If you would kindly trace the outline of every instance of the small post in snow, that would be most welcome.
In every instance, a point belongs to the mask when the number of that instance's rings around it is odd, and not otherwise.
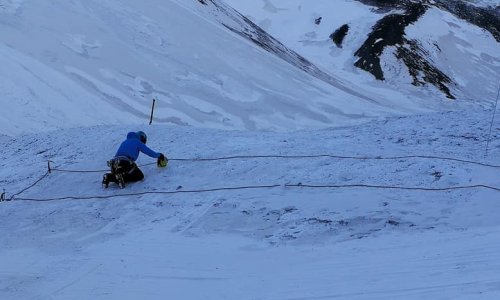
[[[50,174],[52,170],[50,164],[51,161],[49,159],[47,162],[48,173]]]
[[[149,125],[151,125],[153,120],[154,109],[155,105],[155,101],[156,101],[154,97],[153,99],[151,112]]]
[[[496,114],[497,107],[500,94],[500,82],[499,84],[499,88],[497,94],[496,101],[493,110],[493,114],[489,129],[486,148],[485,153],[485,157],[489,156],[488,155],[489,146],[491,139],[491,134],[494,121]]]
[[[5,189],[3,189],[3,192],[0,196],[0,202],[6,201],[5,198]]]

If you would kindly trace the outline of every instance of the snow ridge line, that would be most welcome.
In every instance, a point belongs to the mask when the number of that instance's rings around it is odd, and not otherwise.
[[[494,168],[500,168],[500,165],[496,165],[478,162],[469,160],[445,157],[417,155],[386,157],[376,156],[372,157],[366,156],[367,157],[359,156],[344,156],[336,155],[322,154],[320,155],[251,155],[233,156],[213,158],[177,158],[167,159],[170,161],[191,161],[195,162],[216,161],[228,160],[243,159],[275,158],[292,159],[317,158],[332,158],[343,159],[366,160],[387,160],[410,159],[416,159],[414,158],[441,160],[458,162]],[[75,170],[52,168],[52,171],[75,173],[89,173],[106,172],[110,170]],[[149,164],[139,165],[141,167],[157,164],[155,163],[147,163]]]
[[[321,189],[360,188],[383,189],[392,189],[418,191],[425,191],[434,192],[458,190],[469,189],[487,189],[500,192],[500,188],[481,184],[464,186],[458,186],[439,188],[411,187],[374,185],[364,184],[327,185],[314,185],[298,183],[299,184],[283,184],[249,186],[227,187],[223,187],[206,189],[192,190],[160,191],[152,191],[133,193],[117,194],[111,195],[78,197],[76,196],[69,196],[54,198],[16,198],[15,201],[47,202],[51,201],[72,200],[108,199],[111,198],[137,196],[156,194],[169,194],[192,193],[203,193],[219,191],[226,191],[252,189],[270,189],[279,187],[290,188],[314,188]]]

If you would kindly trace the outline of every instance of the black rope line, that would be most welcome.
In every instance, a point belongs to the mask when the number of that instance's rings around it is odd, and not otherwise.
[[[334,188],[338,189],[343,188],[362,188],[385,189],[410,190],[411,191],[429,191],[433,192],[446,191],[458,190],[469,189],[487,189],[496,191],[500,192],[500,188],[495,187],[481,184],[474,185],[458,186],[438,188],[415,187],[393,186],[374,185],[366,184],[358,184],[336,185],[321,185],[299,184],[285,186],[289,187],[293,187],[316,188]]]
[[[74,196],[69,196],[54,198],[36,199],[38,198],[16,198],[16,201],[24,201],[45,202],[49,201],[70,200],[80,200],[101,199],[105,199],[121,197],[140,196],[144,195],[159,194],[168,194],[191,193],[202,193],[220,191],[242,190],[249,189],[260,189],[280,187],[282,185],[262,185],[258,186],[250,186],[228,187],[212,188],[208,189],[190,190],[163,191],[150,191],[135,193],[129,193],[109,195],[91,196],[78,197]]]
[[[268,189],[280,187],[297,188],[337,189],[346,188],[357,188],[380,189],[391,189],[417,191],[436,192],[470,189],[487,189],[500,192],[500,188],[490,186],[481,184],[473,185],[438,188],[412,187],[375,185],[365,184],[324,185],[315,185],[298,183],[300,184],[270,185],[244,186],[232,187],[225,187],[204,189],[192,190],[160,191],[151,191],[135,193],[116,194],[112,195],[86,196],[81,197],[73,196],[69,196],[54,198],[16,198],[16,201],[23,201],[42,202],[68,200],[79,200],[102,199],[107,199],[121,197],[126,197],[148,195],[154,194],[159,195],[163,194],[164,195],[186,193],[203,193],[219,191],[229,191],[255,189]]]
[[[177,161],[205,161],[226,160],[237,159],[260,158],[286,158],[284,159],[293,158],[299,159],[302,158],[332,158],[343,159],[366,160],[390,160],[407,159],[416,158],[431,159],[451,161],[459,162],[478,165],[496,168],[500,168],[500,165],[495,165],[478,162],[469,160],[436,156],[415,155],[405,156],[382,157],[380,156],[371,157],[369,156],[345,156],[324,154],[322,155],[267,155],[245,156],[234,156],[214,158],[199,158],[191,159],[193,158],[170,159],[168,160]]]
[[[72,173],[100,173],[107,172],[111,171],[109,169],[103,170],[74,170],[64,169],[54,168],[50,170],[57,172]]]
[[[422,156],[418,155],[406,156],[384,157],[363,157],[330,155],[257,155],[255,156],[234,156],[214,158],[191,158],[169,159],[173,161],[213,161],[239,159],[272,158],[283,158],[287,159],[294,158],[323,158],[325,157],[343,159],[370,160],[391,160],[417,158],[446,160],[472,164],[495,168],[499,168],[500,166],[488,164],[467,160],[453,158],[434,156]],[[367,188],[390,189],[409,190],[432,191],[445,191],[461,189],[466,189],[483,188],[498,191],[500,191],[500,188],[484,185],[475,185],[441,188],[427,188],[411,187],[389,186],[360,184],[346,185],[305,185],[301,184],[293,185],[288,184],[287,187],[329,188]],[[125,194],[102,196],[76,197],[71,196],[45,200],[47,201],[71,199],[103,199],[117,197],[133,196],[151,194],[164,194],[185,193],[208,192],[226,190],[248,189],[269,188],[275,187],[281,185],[271,185],[267,186],[227,187],[203,190],[181,191],[147,192],[131,194]],[[1,201],[11,201],[17,196],[32,188],[54,171],[73,173],[86,173],[105,172],[109,170],[69,170],[52,168],[50,164],[53,161],[47,161],[47,172],[40,178],[32,184],[19,192],[14,194],[8,199],[5,198],[5,192],[1,194]],[[34,201],[46,201],[43,199],[16,198],[17,200]],[[152,165],[156,163],[150,163],[139,166],[142,167]]]
[[[32,188],[38,184],[41,181],[47,177],[50,173],[50,171],[47,171],[46,173],[32,184],[29,186],[23,189],[17,193],[13,194],[9,199],[5,199],[4,201],[11,201],[17,196]]]
[[[51,171],[61,172],[68,173],[96,173],[109,172],[110,170],[111,169],[95,170],[71,170],[67,169],[51,168]],[[151,165],[156,165],[156,163],[147,163],[149,164],[138,165],[138,167],[143,167]]]
[[[326,154],[324,155],[252,155],[233,156],[210,158],[173,158],[168,161],[191,161],[195,162],[218,161],[228,160],[245,159],[273,158],[292,159],[317,158],[330,158],[343,159],[366,160],[389,160],[412,159],[418,158],[427,159],[431,159],[458,162],[477,165],[494,168],[500,168],[500,165],[496,165],[461,159],[436,156],[413,155],[407,156],[402,156],[384,157],[378,156],[376,157],[350,156],[330,155]],[[52,171],[75,173],[89,173],[106,172],[110,170],[70,170],[66,169],[52,168]],[[149,164],[139,165],[141,167],[157,164],[155,163],[147,163]]]
[[[491,136],[493,124],[495,119],[497,109],[499,97],[500,97],[500,83],[499,81],[499,86],[495,103],[493,110],[493,113],[492,118],[490,123],[488,136],[487,143],[485,151],[485,156],[488,156],[489,145],[491,140]]]

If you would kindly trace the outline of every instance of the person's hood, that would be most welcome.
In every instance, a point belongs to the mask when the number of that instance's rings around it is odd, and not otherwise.
[[[135,139],[139,140],[140,139],[139,135],[135,132],[129,132],[127,135],[127,139]]]

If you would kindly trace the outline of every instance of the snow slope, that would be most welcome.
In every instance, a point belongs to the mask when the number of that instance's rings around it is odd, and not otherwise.
[[[0,0],[0,100],[0,192],[7,201],[0,202],[0,299],[425,299],[496,299],[500,297],[500,219],[500,117],[493,120],[490,145],[486,148],[493,111],[481,109],[483,102],[491,106],[491,84],[458,77],[463,86],[488,96],[480,99],[452,102],[435,97],[434,93],[407,92],[402,84],[393,89],[341,68],[334,74],[318,62],[318,66],[332,80],[322,80],[223,26],[229,24],[247,32],[243,20],[193,0],[104,0],[42,1]],[[147,180],[130,185],[124,190],[99,186],[108,161],[129,130],[146,130],[150,146],[171,158],[168,168],[159,170],[151,159],[142,155],[139,160]],[[487,51],[474,53],[465,43],[458,50],[481,63],[463,65],[488,71],[498,64],[496,56],[490,55],[490,65],[484,63]],[[152,97],[158,98],[154,124],[146,127]],[[482,39],[457,30],[449,39]],[[274,13],[285,13],[268,0],[263,8]],[[376,19],[360,14],[364,26]],[[444,20],[455,22],[450,16],[430,11]],[[434,19],[424,19],[419,26],[432,26]],[[430,39],[445,37],[437,30]],[[337,1],[347,7],[358,2]],[[51,161],[52,173],[47,173],[47,161]],[[414,27],[407,34],[420,34]]]
[[[291,130],[357,124],[382,116],[420,112],[462,109],[472,101],[453,103],[431,94],[418,92],[406,93],[406,88],[377,83],[368,74],[353,75],[348,63],[352,58],[348,51],[342,52],[325,46],[328,41],[322,38],[334,24],[325,19],[325,27],[312,28],[308,23],[315,13],[300,14],[298,21],[291,22],[289,18],[299,15],[296,11],[278,16],[273,27],[260,19],[258,23],[287,43],[277,51],[290,54],[304,64],[302,68],[265,48],[270,45],[256,45],[247,38],[249,22],[219,1],[209,1],[209,5],[203,5],[200,1],[160,0],[134,1],[105,0],[67,1],[56,0],[44,1],[2,0],[0,4],[0,23],[2,27],[2,41],[0,45],[0,86],[1,90],[0,133],[12,136],[25,132],[92,125],[143,123],[148,121],[152,99],[157,97],[156,122],[212,128],[259,130]],[[467,91],[476,92],[474,100],[491,103],[493,82],[482,82],[498,70],[498,55],[490,52],[499,50],[479,37],[478,53],[473,55],[489,73],[482,73],[469,82],[469,77],[461,78]],[[363,21],[354,31],[356,39],[348,41],[349,46],[359,44],[358,37],[373,24],[378,16],[370,13],[369,8],[358,3],[338,1],[338,23],[355,16]],[[284,46],[288,46],[300,53],[305,49],[305,59]],[[237,7],[249,1],[229,1]],[[266,9],[274,13],[270,1]],[[310,72],[304,72],[305,66],[310,66]],[[481,68],[471,63],[466,67]],[[277,26],[291,30],[276,30]]]
[[[207,161],[178,160],[182,158],[211,158],[244,155],[315,155],[328,154],[377,157],[420,155],[440,156],[497,165],[500,160],[500,121],[496,119],[488,155],[484,156],[491,111],[472,110],[392,118],[359,126],[288,133],[228,131],[160,125],[148,127],[150,146],[166,153],[171,159],[168,169],[158,169],[153,165],[143,166],[147,180],[128,186],[124,191],[113,187],[103,191],[100,186],[101,173],[71,173],[56,171],[9,202],[0,202],[0,299],[338,299],[497,299],[500,295],[499,190],[481,188],[435,191],[362,188],[306,188],[305,185],[353,185],[360,184],[424,188],[445,188],[480,184],[500,188],[499,168],[449,160],[414,158],[358,160],[327,157],[293,158],[247,158]],[[31,184],[45,172],[47,159],[53,160],[52,167],[69,170],[101,170],[127,131],[138,127],[98,126],[19,136],[6,142],[0,150],[0,187],[6,188],[7,198]],[[22,201],[29,198],[41,200],[62,197],[114,196],[124,193],[147,193],[103,199],[71,199],[43,202]],[[188,192],[203,189],[279,185],[265,188]],[[139,163],[148,165],[152,160],[141,155]]]
[[[152,99],[158,98],[156,109],[157,122],[217,128],[240,129],[292,129],[346,124],[390,113],[420,110],[416,105],[395,106],[381,97],[372,97],[382,103],[374,103],[348,93],[309,75],[278,57],[261,49],[221,25],[221,13],[196,1],[156,0],[140,1],[53,1],[1,1],[0,21],[2,25],[2,41],[0,45],[0,86],[2,90],[2,109],[0,113],[0,132],[11,136],[28,131],[94,125],[125,123],[142,123],[148,120]]]

